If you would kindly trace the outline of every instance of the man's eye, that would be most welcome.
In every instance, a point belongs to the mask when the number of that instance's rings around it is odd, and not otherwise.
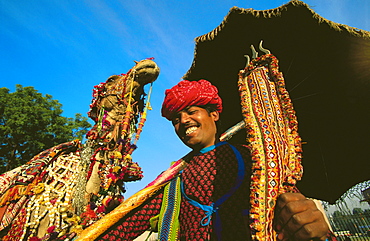
[[[172,120],[172,124],[175,125],[179,123],[179,118],[176,118]]]
[[[198,111],[196,110],[189,110],[187,113],[190,115],[194,114]]]

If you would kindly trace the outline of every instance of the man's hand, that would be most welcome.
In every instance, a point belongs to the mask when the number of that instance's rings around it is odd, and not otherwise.
[[[275,229],[278,234],[278,240],[325,240],[327,234],[329,230],[328,225],[325,220],[323,214],[317,207],[313,200],[306,199],[301,193],[285,193],[280,195],[277,201],[275,212],[275,216],[274,225]]]

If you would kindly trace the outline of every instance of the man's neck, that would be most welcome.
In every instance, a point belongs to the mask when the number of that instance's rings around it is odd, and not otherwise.
[[[211,150],[212,150],[217,147],[221,145],[226,144],[226,142],[218,142],[213,145],[203,148],[198,152],[203,153],[205,153]]]

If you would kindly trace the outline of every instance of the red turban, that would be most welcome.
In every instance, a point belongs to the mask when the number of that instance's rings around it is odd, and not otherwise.
[[[209,104],[213,104],[216,105],[216,109],[220,114],[222,111],[222,100],[218,94],[217,88],[207,81],[202,79],[198,81],[192,81],[184,80],[180,82],[172,88],[165,91],[165,99],[162,106],[162,116],[170,120],[171,120],[174,114],[186,108],[186,107],[195,105],[198,106]]]

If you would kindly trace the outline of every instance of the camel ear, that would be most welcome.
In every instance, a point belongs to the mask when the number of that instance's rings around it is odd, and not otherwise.
[[[137,61],[133,61],[137,64],[140,62]]]

